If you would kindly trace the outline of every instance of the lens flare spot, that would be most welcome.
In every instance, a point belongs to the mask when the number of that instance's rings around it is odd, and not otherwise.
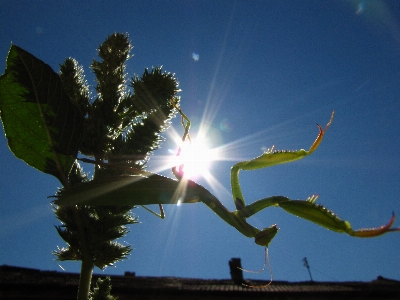
[[[198,61],[199,59],[199,54],[195,52],[193,52],[192,55],[192,57],[194,61]]]
[[[224,132],[230,132],[232,130],[232,126],[228,119],[223,119],[220,123],[220,130]]]
[[[363,13],[365,6],[365,4],[363,0],[362,2],[361,2],[358,4],[356,14],[359,15]]]
[[[35,33],[39,35],[43,33],[43,28],[39,26],[37,26],[35,31],[37,32]]]

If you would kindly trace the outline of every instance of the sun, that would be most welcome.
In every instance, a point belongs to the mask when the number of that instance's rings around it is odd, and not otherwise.
[[[209,169],[213,160],[215,160],[215,151],[212,149],[210,149],[206,140],[201,138],[197,138],[186,142],[181,145],[181,151],[180,155],[175,157],[174,160],[173,165],[178,166],[183,165],[184,176],[188,178],[193,179],[201,177],[207,177],[209,173]]]

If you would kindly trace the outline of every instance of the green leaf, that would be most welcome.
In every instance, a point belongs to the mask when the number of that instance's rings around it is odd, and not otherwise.
[[[84,118],[70,100],[63,88],[59,75],[52,70],[50,66],[19,47],[12,45],[8,54],[5,73],[0,78],[0,114],[8,144],[15,156],[21,159],[34,168],[57,177],[62,183],[66,182],[65,178],[70,170],[77,154],[78,148],[83,135],[83,124]]]
[[[183,180],[179,181],[159,175],[146,172],[148,177],[138,175],[132,176],[128,175],[95,180],[88,182],[82,183],[66,191],[61,192],[57,197],[58,199],[53,202],[57,205],[73,205],[78,204],[95,206],[99,205],[114,206],[135,205],[165,204],[192,203],[211,199],[215,201],[216,198],[206,189],[200,185],[190,180]]]

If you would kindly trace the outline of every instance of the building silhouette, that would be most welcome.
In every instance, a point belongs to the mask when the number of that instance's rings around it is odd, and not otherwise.
[[[132,299],[188,299],[192,300],[203,299],[211,300],[218,299],[339,299],[387,299],[400,300],[400,281],[386,279],[380,276],[371,282],[317,282],[313,281],[299,282],[275,281],[266,288],[251,288],[241,285],[244,281],[240,274],[233,274],[231,269],[232,279],[196,279],[169,277],[141,277],[132,272],[127,272],[123,275],[119,276],[112,275],[112,295],[117,296],[119,300]],[[0,299],[76,299],[80,274],[54,271],[44,271],[33,269],[2,265],[0,269]],[[262,281],[246,280],[245,283],[256,286],[268,283]],[[105,276],[93,275],[93,284],[99,277],[104,278]],[[233,265],[239,263],[234,261]]]

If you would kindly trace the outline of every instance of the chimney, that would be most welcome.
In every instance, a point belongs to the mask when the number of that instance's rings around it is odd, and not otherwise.
[[[234,283],[238,285],[241,285],[246,282],[244,282],[241,264],[241,259],[239,258],[232,258],[229,262],[230,272],[231,278]]]

